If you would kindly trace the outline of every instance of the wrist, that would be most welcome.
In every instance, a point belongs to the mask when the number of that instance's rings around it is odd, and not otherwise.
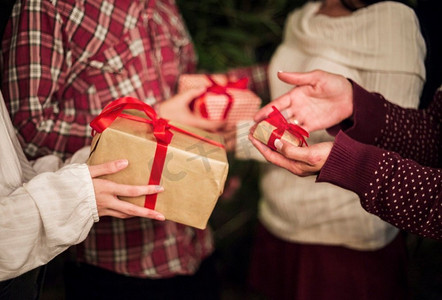
[[[353,86],[354,82],[351,79],[347,78],[347,84],[349,92],[345,94],[347,95],[345,101],[348,104],[344,106],[344,117],[345,115],[344,121],[347,120],[351,122],[353,122],[354,116],[354,91]]]

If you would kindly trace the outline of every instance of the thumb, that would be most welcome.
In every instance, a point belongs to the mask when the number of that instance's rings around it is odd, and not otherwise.
[[[314,85],[315,79],[315,71],[308,72],[304,73],[296,72],[289,72],[279,71],[277,74],[278,78],[283,81],[289,84],[296,85]]]
[[[187,100],[185,101],[189,101],[199,96],[205,92],[207,88],[203,87],[199,87],[197,88],[193,88],[185,91],[181,93],[181,98]]]
[[[305,148],[293,145],[283,140],[279,139],[275,139],[274,144],[275,147],[279,153],[288,159],[293,160],[300,161],[304,161]]]
[[[111,174],[115,173],[127,167],[128,165],[128,160],[124,159],[113,161],[97,165],[89,166],[89,171],[91,175],[92,179],[93,178],[104,175]]]

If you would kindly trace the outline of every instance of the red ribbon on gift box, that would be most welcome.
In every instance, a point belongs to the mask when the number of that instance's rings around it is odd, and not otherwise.
[[[228,89],[247,89],[248,85],[248,78],[244,77],[236,81],[231,81],[230,78],[224,86],[216,82],[210,75],[206,75],[207,79],[211,82],[211,85],[207,87],[205,92],[196,99],[191,102],[190,106],[193,107],[195,106],[195,101],[203,98],[206,94],[211,93],[220,95],[224,95],[227,97],[228,101],[223,113],[222,120],[225,120],[227,117],[233,104],[234,99],[230,93],[228,93]],[[208,119],[209,117],[206,104],[204,100],[203,100],[200,107],[199,106],[200,112],[202,117]]]
[[[271,135],[266,145],[275,151],[276,149],[274,145],[274,141],[281,138],[285,131],[289,132],[301,141],[301,145],[300,146],[304,145],[308,146],[306,141],[304,137],[309,137],[309,133],[301,127],[297,125],[288,122],[281,113],[275,106],[271,106],[273,110],[265,120],[272,125],[276,127],[276,129],[272,131]]]
[[[220,143],[172,125],[166,119],[158,118],[154,108],[135,98],[129,97],[123,97],[108,104],[97,117],[92,120],[90,124],[93,130],[91,135],[95,135],[96,132],[100,133],[110,126],[117,117],[124,118],[139,122],[150,124],[153,128],[153,134],[157,141],[157,145],[148,185],[159,185],[167,152],[167,148],[171,141],[173,136],[172,130],[185,134],[211,144],[219,147],[224,148],[224,145]],[[156,205],[157,193],[150,195],[146,195],[144,207],[154,209]],[[126,109],[134,109],[144,112],[151,120],[123,113]]]

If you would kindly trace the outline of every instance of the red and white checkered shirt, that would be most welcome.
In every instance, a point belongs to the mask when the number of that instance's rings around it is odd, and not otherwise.
[[[175,93],[177,81],[180,74],[194,72],[196,60],[192,44],[173,0],[147,0],[138,2],[133,0],[93,0],[89,1],[67,0],[18,0],[4,34],[2,60],[2,90],[21,144],[28,157],[34,158],[47,154],[56,154],[64,159],[91,141],[90,122],[108,102],[123,96],[133,96],[150,104],[167,99]],[[213,251],[213,241],[209,230],[198,230],[172,222],[159,222],[141,218],[122,220],[104,216],[93,228],[85,242],[79,246],[78,251],[80,260],[120,273],[140,277],[164,278],[180,274],[191,274],[197,269],[201,260]]]

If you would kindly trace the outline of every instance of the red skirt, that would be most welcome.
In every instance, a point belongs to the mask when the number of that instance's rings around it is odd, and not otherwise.
[[[280,240],[270,233],[260,224],[258,228],[251,254],[251,261],[248,282],[253,291],[262,295],[269,299],[326,300],[356,300],[372,299],[381,300],[408,299],[407,278],[407,253],[404,235],[400,234],[389,244],[383,248],[375,251],[359,251],[337,246],[293,243]]]

